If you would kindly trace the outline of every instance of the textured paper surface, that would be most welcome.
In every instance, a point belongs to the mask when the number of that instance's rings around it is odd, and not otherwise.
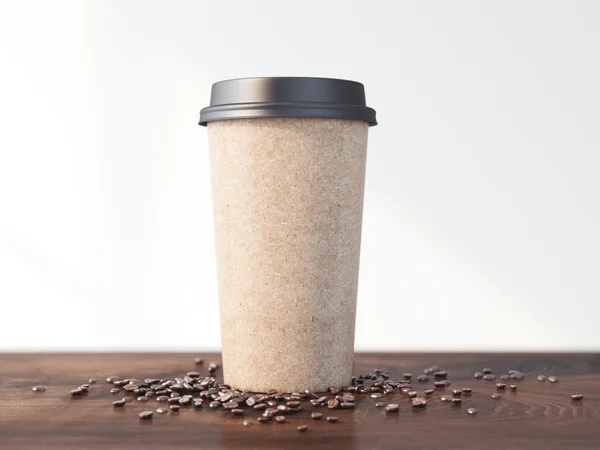
[[[267,118],[215,121],[208,124],[222,340],[223,364],[225,382],[237,388],[260,392],[274,388],[283,393],[307,389],[322,391],[329,387],[349,384],[352,375],[356,303],[360,249],[368,124],[360,121],[305,118]]]

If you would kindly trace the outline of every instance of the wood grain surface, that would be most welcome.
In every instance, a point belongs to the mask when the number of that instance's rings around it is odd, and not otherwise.
[[[220,360],[220,355],[162,354],[0,354],[0,449],[74,448],[81,449],[193,448],[206,449],[289,449],[311,448],[324,449],[460,449],[469,448],[492,449],[600,449],[600,354],[357,354],[355,373],[368,372],[375,368],[388,368],[392,379],[400,379],[403,372],[412,372],[415,378],[428,366],[437,365],[448,371],[453,388],[471,387],[474,393],[459,406],[440,402],[438,392],[423,410],[413,409],[405,395],[396,393],[381,400],[373,400],[366,394],[358,395],[356,410],[318,411],[340,417],[340,424],[311,420],[309,416],[313,409],[308,403],[285,424],[257,423],[258,411],[248,411],[246,417],[233,417],[224,410],[182,408],[181,412],[154,416],[153,421],[140,421],[137,413],[165,405],[152,399],[148,403],[133,402],[122,408],[113,408],[111,402],[125,395],[111,395],[105,378],[110,375],[141,378],[166,378],[180,376],[193,369],[207,376],[207,362]],[[500,400],[492,400],[491,395],[496,392],[495,382],[473,379],[473,372],[489,366],[498,375],[514,368],[527,374],[516,392],[504,392]],[[71,398],[69,391],[93,377],[99,379],[84,398]],[[378,401],[401,403],[399,414],[388,414],[374,405]],[[559,376],[559,383],[536,381],[538,374]],[[419,383],[414,379],[413,384],[419,392],[431,387],[431,383]],[[196,367],[192,359],[197,356],[205,357],[205,367]],[[47,392],[37,394],[30,389],[37,384],[47,386]],[[580,403],[569,399],[572,393],[581,393],[585,397]],[[295,427],[306,423],[310,429],[304,433],[298,432]],[[472,417],[465,412],[471,406],[480,412]],[[255,424],[247,428],[241,424],[246,418]]]

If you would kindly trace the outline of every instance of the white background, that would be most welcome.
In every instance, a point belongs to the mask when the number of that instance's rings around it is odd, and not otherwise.
[[[355,79],[366,84],[368,103],[377,110],[380,124],[370,132],[356,344],[358,349],[409,350],[436,349],[600,349],[600,281],[600,3],[595,1],[326,1],[18,1],[0,3],[0,350],[118,349],[218,349],[219,334],[206,130],[196,125],[200,108],[208,104],[211,82],[242,76],[306,75]]]

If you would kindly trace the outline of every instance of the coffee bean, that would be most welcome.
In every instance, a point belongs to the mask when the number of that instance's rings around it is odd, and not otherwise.
[[[139,386],[135,384],[128,384],[123,387],[126,391],[131,392],[132,392],[140,387]]]
[[[425,399],[421,398],[413,398],[412,401],[412,406],[415,408],[421,408],[426,407],[427,403],[427,402]]]
[[[176,404],[171,404],[170,406],[169,404],[169,409],[173,412],[179,412],[180,410],[180,405]]]
[[[214,409],[221,407],[221,403],[216,401],[213,401],[209,403],[209,408]]]
[[[497,389],[502,390],[504,390],[506,386],[504,383],[496,383],[496,385]]]
[[[516,391],[518,387],[518,385],[511,384],[510,386],[509,386],[512,391]]]
[[[518,373],[514,373],[510,375],[510,379],[517,380],[523,380],[525,378],[523,374]]]
[[[243,409],[237,408],[233,408],[235,409],[231,409],[231,413],[234,415],[239,416],[244,415],[245,411]]]
[[[126,403],[124,400],[116,400],[118,401],[114,401],[113,404],[114,407],[124,407]]]
[[[349,402],[354,402],[356,397],[351,394],[347,393],[342,395],[342,401]]]
[[[194,359],[194,361],[196,365],[200,365],[203,364],[204,360],[201,358],[198,357]]]
[[[308,430],[308,426],[306,425],[302,425],[297,427],[297,430],[301,432],[306,432]]]
[[[373,384],[373,385],[371,388],[371,390],[381,388],[384,386],[385,386],[385,380],[382,378],[377,378]],[[405,380],[408,381],[410,380]]]
[[[266,423],[270,422],[271,419],[264,417],[259,417],[257,420],[261,423]]]
[[[546,381],[546,376],[542,375],[538,375],[537,378],[538,381],[542,382]]]
[[[397,404],[389,404],[385,407],[385,411],[389,413],[395,413],[399,411],[399,405]]]
[[[157,402],[167,402],[169,399],[169,397],[164,395],[160,395],[162,396],[157,396],[156,399]]]
[[[291,411],[290,407],[289,407],[285,405],[278,405],[276,409],[280,412],[285,414],[290,412]]]
[[[572,400],[575,401],[579,401],[583,399],[583,395],[581,394],[572,394],[571,397]]]
[[[150,401],[149,400],[149,398],[145,396],[139,396],[138,398],[137,396],[137,401],[144,402]]]
[[[488,381],[492,381],[496,379],[496,375],[492,374],[485,374],[483,377],[484,380]]]
[[[434,382],[434,386],[437,388],[444,388],[452,384],[447,380],[442,380],[440,381],[436,381]]]
[[[499,378],[501,380],[505,381],[510,379],[511,378],[510,375],[506,374],[502,374]]]
[[[343,409],[353,409],[355,408],[355,404],[351,402],[341,402],[340,404],[340,408]]]
[[[461,398],[456,397],[452,399],[452,403],[455,405],[459,405],[462,404],[462,398]]]
[[[315,412],[311,413],[311,418],[314,420],[321,420],[323,418],[323,414],[319,412]]]
[[[267,406],[265,403],[261,403],[259,404],[255,404],[253,407],[253,409],[258,410],[265,410]]]
[[[275,421],[278,423],[285,423],[287,419],[286,418],[285,416],[279,415],[280,416],[275,416]]]
[[[557,383],[559,381],[558,377],[554,376],[549,376],[548,379],[549,382],[552,383]]]
[[[340,402],[336,399],[332,399],[327,402],[327,407],[330,409],[336,409],[340,406]]]
[[[106,378],[106,382],[111,384],[115,382],[116,381],[120,381],[121,379],[120,377],[116,376],[110,376]]]
[[[41,393],[46,391],[46,388],[43,386],[35,386],[31,389],[35,392],[37,392]]]
[[[217,399],[223,403],[225,403],[229,401],[233,398],[233,395],[231,394],[225,394],[221,396]]]
[[[432,366],[424,370],[424,373],[427,375],[431,375],[435,373],[436,372],[441,371],[441,368],[438,366]]]
[[[300,401],[288,401],[287,403],[286,401],[286,405],[291,408],[296,408],[300,406]]]
[[[157,408],[156,411],[159,414],[165,414],[169,411],[167,409],[161,408]]]
[[[490,397],[493,399],[500,399],[501,397],[501,395],[499,394],[494,394]]]
[[[470,394],[472,393],[472,389],[467,387],[468,388],[464,388],[462,389],[464,394]]]
[[[490,368],[483,368],[482,370],[483,374],[490,374],[492,373],[492,369]]]
[[[403,373],[403,378],[406,380],[411,380],[413,375],[411,374],[413,373]]]
[[[183,397],[179,399],[179,404],[183,406],[186,406],[191,404],[191,400],[192,399]]]
[[[478,412],[478,410],[474,408],[468,408],[467,410],[467,414],[472,415],[476,415]]]
[[[375,407],[382,407],[386,406],[386,404],[381,402],[377,402],[376,404],[375,402]]]
[[[132,400],[133,402],[133,397],[124,397],[121,399],[127,403],[131,402]]]
[[[369,396],[373,399],[380,399],[384,396],[380,393],[374,393]]]
[[[97,382],[97,380],[93,378],[90,378],[88,381],[89,384],[96,384]]]
[[[179,400],[182,398],[178,396],[176,396],[168,399],[168,403],[171,404],[179,403]]]
[[[418,394],[417,391],[410,391],[408,393],[407,391],[407,395],[411,398],[415,398]]]
[[[452,396],[448,395],[444,395],[439,399],[443,402],[452,402],[453,398]]]
[[[383,392],[386,394],[390,394],[394,392],[394,388],[392,386],[388,385],[383,388]]]
[[[153,411],[146,411],[139,413],[139,415],[140,419],[144,420],[148,420],[152,419],[153,415]]]
[[[326,417],[326,420],[331,423],[337,423],[339,420],[339,418],[335,416],[328,416],[330,417]]]
[[[474,374],[474,378],[476,379],[480,379],[483,378],[484,374],[481,372],[475,372]]]
[[[463,391],[459,389],[456,389],[452,390],[452,392],[453,396],[457,397],[461,397],[463,393]]]
[[[74,396],[82,396],[87,394],[87,391],[79,388],[72,390],[71,391],[71,395]]]
[[[433,374],[434,375],[434,379],[440,380],[448,378],[447,377],[447,372],[445,371],[438,371]]]
[[[422,382],[428,382],[429,380],[429,376],[425,375],[420,375],[417,377],[417,381]]]
[[[312,392],[307,389],[304,392],[307,396],[313,399],[318,399],[319,397],[319,396]]]
[[[429,390],[425,390],[424,393],[429,396],[433,395],[434,394],[434,390],[432,389],[427,389]]]
[[[193,407],[197,409],[202,407],[203,405],[203,400],[198,398],[197,398],[193,400]]]

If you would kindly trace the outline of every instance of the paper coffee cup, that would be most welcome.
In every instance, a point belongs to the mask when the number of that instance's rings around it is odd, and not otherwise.
[[[208,128],[221,325],[224,382],[234,387],[259,393],[274,389],[280,392],[319,391],[350,384],[353,366],[354,339],[368,127],[376,124],[375,111],[365,105],[364,86],[344,79],[287,78],[254,78],[225,81],[212,85],[211,106],[202,110],[200,123]]]

